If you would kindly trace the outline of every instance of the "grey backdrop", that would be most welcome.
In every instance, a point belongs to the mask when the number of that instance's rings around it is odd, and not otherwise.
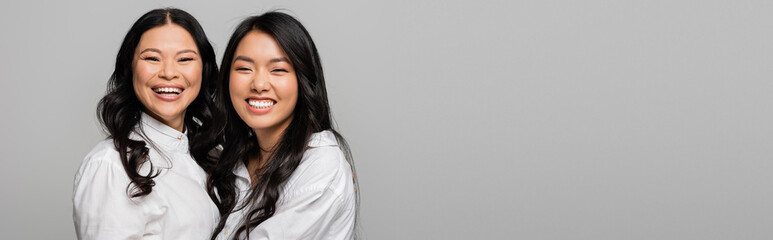
[[[73,176],[85,154],[103,137],[95,119],[95,105],[104,92],[121,39],[138,16],[155,7],[173,6],[185,9],[199,19],[221,57],[231,30],[244,17],[275,8],[287,8],[307,26],[319,47],[327,77],[332,108],[340,130],[348,138],[356,158],[362,195],[361,218],[365,239],[773,239],[773,80],[773,4],[769,1],[567,1],[398,1],[213,1],[199,4],[186,1],[143,2],[63,1],[1,1],[0,6],[0,95],[3,162],[0,168],[2,239],[74,239],[71,194]]]

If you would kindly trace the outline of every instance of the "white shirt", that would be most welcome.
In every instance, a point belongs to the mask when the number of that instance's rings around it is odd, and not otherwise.
[[[250,231],[250,240],[270,239],[274,240],[283,239],[352,239],[354,232],[355,208],[355,193],[351,168],[343,153],[339,148],[334,134],[329,131],[323,131],[312,135],[308,144],[309,148],[305,152],[299,165],[284,185],[274,215]],[[249,208],[238,209],[250,192],[250,176],[244,164],[240,162],[233,171],[237,176],[236,184],[239,201],[237,205],[237,211],[230,215],[224,228],[217,237],[218,240],[230,239],[241,224],[242,220],[249,211]]]
[[[86,156],[75,177],[73,197],[74,211],[73,217],[78,239],[208,239],[219,220],[219,212],[206,192],[206,174],[190,155],[187,136],[143,113],[139,125],[145,133],[149,161],[153,163],[154,169],[161,169],[161,174],[154,178],[155,184],[150,194],[143,197],[130,198],[126,191],[130,181],[124,169],[112,139],[102,141]],[[136,140],[142,140],[136,128],[130,138]],[[146,162],[139,173],[146,175],[149,169]]]

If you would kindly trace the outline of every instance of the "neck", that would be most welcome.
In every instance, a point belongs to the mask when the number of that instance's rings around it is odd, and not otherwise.
[[[253,187],[257,182],[257,169],[264,167],[267,163],[268,159],[274,152],[277,145],[281,138],[284,131],[289,125],[289,120],[287,124],[283,124],[277,127],[264,129],[253,129],[257,138],[259,147],[257,156],[253,156],[248,159],[247,168],[253,183]]]
[[[267,156],[274,152],[276,146],[280,139],[285,128],[280,129],[275,129],[271,130],[267,129],[254,129],[259,145],[260,150],[261,160],[265,160]]]
[[[273,153],[278,142],[282,135],[283,127],[282,131],[277,130],[257,129],[252,129],[255,131],[255,135],[258,139],[258,145],[257,154],[249,157],[247,163],[247,170],[250,174],[250,178],[252,181],[253,188],[258,182],[258,169],[266,165],[269,156]]]
[[[148,115],[159,121],[172,128],[180,132],[183,132],[184,128],[184,120],[185,112],[184,112],[179,116],[174,117],[169,119],[163,118],[149,111],[145,111]]]
[[[250,157],[247,164],[248,169],[252,179],[255,180],[257,169],[264,167],[267,163],[268,159],[275,151],[277,146],[285,131],[289,126],[292,121],[292,115],[289,118],[272,127],[262,128],[253,128],[257,139],[260,150],[258,148],[259,154],[255,157]]]
[[[284,132],[289,126],[292,121],[292,115],[289,118],[285,120],[274,126],[265,128],[253,128],[261,151],[261,155],[273,153]]]

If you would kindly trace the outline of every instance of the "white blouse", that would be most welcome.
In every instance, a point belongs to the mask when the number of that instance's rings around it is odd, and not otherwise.
[[[126,191],[130,181],[124,169],[112,139],[103,140],[86,156],[75,177],[73,197],[74,212],[73,217],[78,239],[209,239],[211,234],[219,220],[219,213],[216,206],[211,200],[206,192],[206,173],[189,154],[187,135],[180,132],[143,113],[140,122],[129,138],[136,140],[144,140],[149,151],[148,159],[153,165],[155,170],[161,169],[161,173],[154,179],[155,183],[150,194],[142,197],[130,198]],[[141,174],[146,175],[149,169],[147,162],[140,170]]]
[[[334,135],[331,131],[323,131],[312,135],[300,164],[282,188],[281,195],[274,215],[250,231],[250,240],[261,239],[352,239],[355,227],[355,193],[351,168],[339,146]],[[237,206],[237,211],[231,214],[227,220],[225,227],[216,238],[220,240],[231,239],[249,210],[248,208],[238,209],[250,192],[250,176],[244,164],[239,163],[234,171],[237,176],[236,184],[239,202]],[[239,238],[244,239],[245,235]]]

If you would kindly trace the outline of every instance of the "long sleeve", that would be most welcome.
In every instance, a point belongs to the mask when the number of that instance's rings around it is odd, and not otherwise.
[[[298,168],[286,187],[286,191],[280,200],[275,214],[250,232],[250,239],[352,239],[355,215],[355,200],[351,169],[340,151],[337,147],[325,147],[312,150],[307,153],[309,158]]]
[[[147,158],[138,171],[142,176],[152,172],[154,184],[150,193],[144,196],[131,198],[129,186],[130,180],[121,161],[113,139],[106,139],[100,142],[88,153],[75,176],[73,194],[73,217],[76,233],[79,239],[180,239],[201,240],[210,239],[214,227],[219,220],[219,211],[208,195],[206,189],[206,173],[197,163],[190,154],[188,140],[186,135],[143,113],[140,124],[134,130],[128,138],[137,141],[144,141],[148,149]]]
[[[93,152],[87,156],[75,177],[73,198],[74,210],[73,217],[77,235],[79,239],[140,239],[149,232],[147,224],[151,220],[142,203],[145,199],[139,198],[131,199],[126,192],[129,184],[129,179],[118,158],[117,152],[111,149],[105,149],[101,151]]]

